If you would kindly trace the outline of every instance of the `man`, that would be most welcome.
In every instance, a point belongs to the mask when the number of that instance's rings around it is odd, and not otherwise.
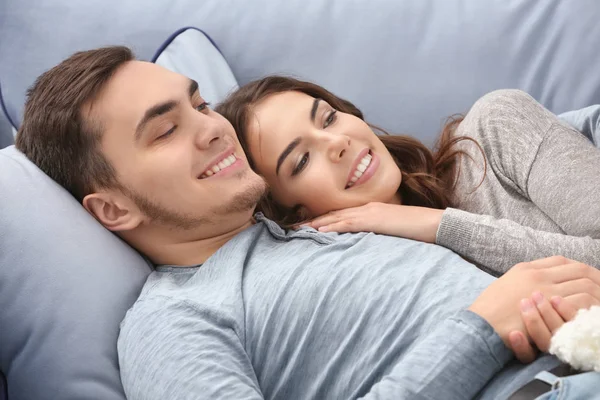
[[[539,309],[548,316],[550,296],[565,298],[556,308],[572,304],[583,308],[598,301],[593,295],[600,289],[600,274],[592,268],[557,257],[520,265],[496,281],[448,250],[433,245],[371,234],[322,234],[310,229],[288,232],[259,216],[253,220],[254,207],[266,188],[262,179],[250,170],[231,125],[207,106],[195,82],[155,65],[134,60],[128,48],[115,47],[77,53],[40,77],[30,91],[16,145],[38,166],[69,191],[101,222],[159,265],[122,324],[118,346],[123,384],[129,399],[260,399],[264,398],[335,399],[364,397],[369,399],[430,398],[504,398],[541,372],[559,365],[556,359],[547,355],[526,366],[516,363],[506,345],[511,330],[525,331],[518,308],[519,301],[538,289],[542,294]],[[523,353],[531,349],[522,341]]]

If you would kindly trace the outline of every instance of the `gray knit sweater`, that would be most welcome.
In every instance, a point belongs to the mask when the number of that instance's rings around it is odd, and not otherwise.
[[[600,151],[580,133],[561,121],[524,92],[516,90],[499,90],[486,95],[476,102],[454,134],[472,137],[481,145],[487,161],[487,170],[484,178],[484,161],[481,153],[472,142],[464,141],[458,145],[472,157],[461,157],[458,169],[459,176],[453,198],[454,207],[445,210],[437,235],[437,243],[451,249],[491,273],[499,276],[517,263],[554,255],[561,255],[600,268],[600,203],[598,196],[600,189]]]

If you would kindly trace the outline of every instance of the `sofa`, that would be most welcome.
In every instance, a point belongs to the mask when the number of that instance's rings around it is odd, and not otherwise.
[[[197,56],[222,57],[239,85],[269,74],[285,74],[317,82],[360,107],[369,121],[389,131],[413,135],[432,146],[446,117],[467,111],[477,98],[497,88],[518,88],[526,91],[556,114],[600,103],[600,52],[596,51],[600,38],[600,4],[595,0],[328,0],[218,0],[192,1],[88,0],[82,3],[64,0],[11,0],[0,3],[0,85],[1,91],[0,162],[0,400],[59,399],[125,399],[119,377],[116,344],[120,321],[135,299],[152,268],[146,260],[118,238],[101,227],[77,202],[11,146],[12,129],[20,125],[26,92],[37,76],[75,51],[113,44],[129,45],[140,59],[150,60],[175,31],[187,26],[200,28],[217,50],[205,53],[201,48],[189,50]]]

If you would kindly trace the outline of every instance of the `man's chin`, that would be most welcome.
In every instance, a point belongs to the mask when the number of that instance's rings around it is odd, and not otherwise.
[[[224,213],[233,213],[252,212],[256,207],[259,201],[265,193],[267,189],[267,184],[263,178],[251,172],[250,174],[244,174],[242,175],[248,179],[244,179],[241,184],[240,191],[234,195],[225,207]]]

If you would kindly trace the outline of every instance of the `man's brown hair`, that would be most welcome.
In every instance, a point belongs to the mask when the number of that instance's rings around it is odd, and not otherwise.
[[[114,46],[76,53],[40,76],[28,91],[23,120],[16,138],[16,147],[43,171],[67,190],[80,201],[88,194],[99,188],[108,188],[118,185],[116,172],[111,164],[103,155],[99,145],[102,137],[102,126],[100,122],[87,119],[83,117],[83,106],[91,103],[114,74],[123,64],[134,59],[132,51],[128,47]]]

